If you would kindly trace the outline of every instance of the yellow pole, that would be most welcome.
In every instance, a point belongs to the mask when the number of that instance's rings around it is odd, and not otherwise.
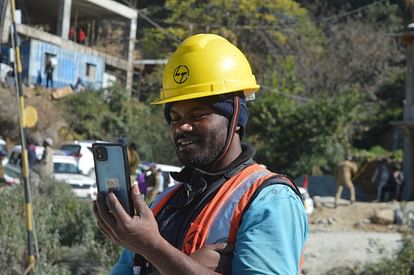
[[[19,120],[20,132],[22,151],[21,155],[22,163],[21,172],[22,170],[21,179],[23,180],[25,196],[26,227],[27,231],[28,265],[26,269],[28,274],[34,272],[36,264],[36,259],[34,251],[37,251],[36,245],[34,241],[33,224],[33,214],[29,181],[28,155],[26,141],[26,135],[24,109],[24,92],[22,82],[22,67],[20,55],[20,44],[16,28],[15,11],[15,4],[14,0],[10,0],[10,8],[12,20],[11,33],[11,40],[15,55],[14,66],[16,91],[18,94],[18,99]]]

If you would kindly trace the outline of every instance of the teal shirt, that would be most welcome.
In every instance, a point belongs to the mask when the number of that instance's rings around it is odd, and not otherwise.
[[[300,199],[293,191],[290,187],[280,184],[275,184],[267,187],[262,190],[254,200],[244,214],[237,234],[232,263],[232,273],[237,275],[250,274],[299,274],[299,262],[308,232],[308,225],[307,216],[303,204]],[[132,269],[134,253],[125,249],[122,253],[118,262],[113,268],[111,274],[116,275],[133,274]]]
[[[232,273],[237,275],[250,274],[299,274],[299,263],[306,238],[307,240],[308,225],[307,216],[303,204],[300,199],[289,186],[277,184],[264,188],[252,203],[249,208],[245,213],[237,234],[237,239],[233,256],[232,267]]]

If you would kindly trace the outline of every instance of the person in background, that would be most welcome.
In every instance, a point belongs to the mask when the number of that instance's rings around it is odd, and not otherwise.
[[[131,180],[131,184],[135,184],[136,182],[136,170],[137,170],[140,163],[140,159],[139,155],[137,151],[137,147],[135,143],[134,142],[130,142],[127,148],[128,159],[130,176]]]
[[[7,183],[5,179],[5,175],[3,163],[3,158],[7,156],[7,153],[1,150],[0,151],[0,194],[6,186]]]
[[[68,36],[69,40],[74,41],[76,41],[76,29],[73,27],[71,27],[69,31],[69,32]]]
[[[43,143],[44,149],[41,159],[39,161],[39,175],[41,179],[44,179],[51,176],[53,173],[53,160],[52,158],[54,150],[50,147],[53,143],[53,139],[49,137],[44,139]]]
[[[383,193],[385,193],[383,196],[384,201],[396,200],[400,200],[401,198],[401,193],[404,182],[404,176],[403,172],[400,167],[403,165],[394,158],[396,157],[391,157],[389,164],[390,175],[388,181],[386,185],[383,189]]]
[[[137,177],[137,178],[139,189],[141,193],[144,197],[144,199],[147,195],[146,175],[146,171],[145,170],[141,170]]]
[[[36,164],[37,160],[36,151],[36,145],[32,142],[28,142],[28,155],[29,169],[33,169],[33,168]]]
[[[46,80],[46,88],[50,88],[49,87],[53,89],[53,78],[54,66],[51,58],[48,58],[45,68]]]
[[[5,176],[4,168],[3,163],[4,158],[7,156],[7,153],[1,150],[0,151],[0,186],[6,183]]]
[[[340,163],[339,164],[336,170],[335,176],[336,176],[337,189],[335,199],[335,207],[337,207],[341,198],[341,197],[344,187],[348,188],[350,192],[350,202],[351,204],[355,202],[355,189],[354,184],[352,181],[352,176],[354,176],[357,172],[358,168],[356,163],[352,161],[352,157],[348,156],[345,160]]]
[[[40,87],[42,84],[42,75],[41,70],[38,70],[37,76],[36,79],[36,87]]]
[[[395,189],[394,200],[401,200],[401,196],[404,184],[404,174],[402,170],[397,167],[396,168],[393,173],[393,176],[395,181],[396,187]]]
[[[73,86],[72,84],[70,85],[74,92],[79,92],[84,90],[85,88],[84,82],[83,81],[81,77],[78,77],[75,84]]]
[[[86,42],[86,34],[82,27],[79,27],[77,31],[77,42],[80,44],[84,45]]]
[[[147,194],[146,199],[147,203],[148,203],[152,202],[159,192],[161,184],[161,175],[159,172],[155,163],[151,163],[149,170],[147,171],[147,175],[145,179],[146,184],[147,188]]]
[[[256,163],[253,159],[255,148],[242,142],[248,119],[247,101],[259,88],[246,57],[239,49],[223,37],[213,34],[198,34],[185,39],[169,60],[163,73],[163,87],[159,98],[152,104],[164,104],[164,116],[168,124],[173,145],[180,162],[185,166],[181,172],[171,175],[180,183],[162,193],[153,200],[149,209],[135,185],[130,192],[137,213],[132,217],[127,214],[114,194],[99,194],[93,208],[97,223],[103,233],[112,240],[125,248],[118,262],[112,269],[112,274],[185,274],[301,274],[301,260],[308,229],[307,217],[300,193],[295,184],[285,176],[270,171]]]
[[[383,190],[389,181],[391,175],[390,166],[386,158],[381,158],[383,159],[380,159],[379,163],[375,170],[371,179],[371,182],[376,185],[377,185],[377,195],[376,202],[380,202],[384,200],[384,194]]]

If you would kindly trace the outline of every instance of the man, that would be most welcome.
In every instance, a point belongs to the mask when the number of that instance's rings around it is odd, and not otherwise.
[[[49,137],[44,139],[43,143],[44,149],[42,156],[39,162],[39,175],[41,179],[44,179],[51,176],[53,173],[53,158],[52,160],[54,150],[50,147],[53,143],[53,139]]]
[[[148,274],[155,270],[162,274],[227,274],[299,274],[300,259],[307,234],[307,216],[297,188],[286,177],[272,173],[253,161],[254,147],[240,143],[247,125],[248,115],[246,99],[259,89],[246,58],[239,49],[220,36],[209,34],[198,34],[185,40],[169,60],[163,75],[163,90],[155,104],[165,104],[164,112],[177,155],[185,168],[173,176],[181,183],[159,195],[153,202],[150,210],[142,199],[136,186],[132,187],[131,196],[136,212],[135,217],[128,216],[112,192],[105,198],[100,194],[94,205],[94,212],[101,230],[114,241],[126,248],[111,274]]]
[[[335,208],[338,206],[344,187],[348,188],[350,192],[350,202],[351,204],[355,202],[355,190],[354,185],[352,181],[352,176],[355,175],[358,169],[357,164],[352,161],[352,157],[348,156],[344,161],[340,162],[337,168],[336,173],[336,177],[337,189],[335,199]]]
[[[385,200],[384,195],[384,189],[388,182],[390,178],[391,174],[390,164],[388,160],[385,158],[381,158],[377,166],[371,179],[372,184],[376,184],[377,186],[377,197],[376,202],[381,202]]]
[[[160,172],[157,168],[156,164],[152,163],[148,171],[145,172],[149,174],[145,177],[145,180],[147,188],[147,196],[145,199],[148,203],[152,202],[156,196],[158,194],[162,184],[162,179]]]
[[[46,88],[47,88],[51,87],[49,88],[53,89],[53,79],[54,65],[51,58],[48,58],[45,68],[46,80]]]
[[[7,156],[7,153],[2,150],[0,150],[0,186],[6,183],[5,176],[4,168],[3,163],[4,158]]]
[[[136,144],[133,142],[131,142],[127,147],[128,160],[130,177],[131,177],[131,184],[134,184],[136,181],[136,171],[140,163],[140,158],[138,153]]]
[[[7,156],[7,153],[2,150],[0,150],[0,194],[6,186],[7,183],[5,177],[5,173],[3,163],[4,158]]]

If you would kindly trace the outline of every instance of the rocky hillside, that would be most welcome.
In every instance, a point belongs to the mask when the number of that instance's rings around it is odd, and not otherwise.
[[[66,130],[67,124],[63,118],[62,113],[56,101],[51,98],[51,90],[40,88],[36,88],[24,87],[25,97],[25,106],[32,106],[36,108],[38,116],[38,120],[36,124],[33,128],[28,129],[27,134],[37,143],[41,143],[42,139],[46,136],[52,137],[57,143],[61,139],[62,133]],[[0,118],[0,135],[6,139],[9,146],[19,142],[20,140],[20,136],[18,120],[18,102],[16,93],[13,87],[0,87],[0,113],[2,114]]]
[[[385,257],[389,258],[394,256],[402,246],[402,237],[405,232],[414,233],[414,202],[391,202],[387,203],[357,202],[351,205],[344,199],[337,209],[333,207],[334,197],[319,197],[315,196],[314,200],[316,208],[310,217],[310,234],[305,250],[304,274],[339,274],[331,271],[343,267],[353,270],[357,267],[367,263],[377,262]]]

